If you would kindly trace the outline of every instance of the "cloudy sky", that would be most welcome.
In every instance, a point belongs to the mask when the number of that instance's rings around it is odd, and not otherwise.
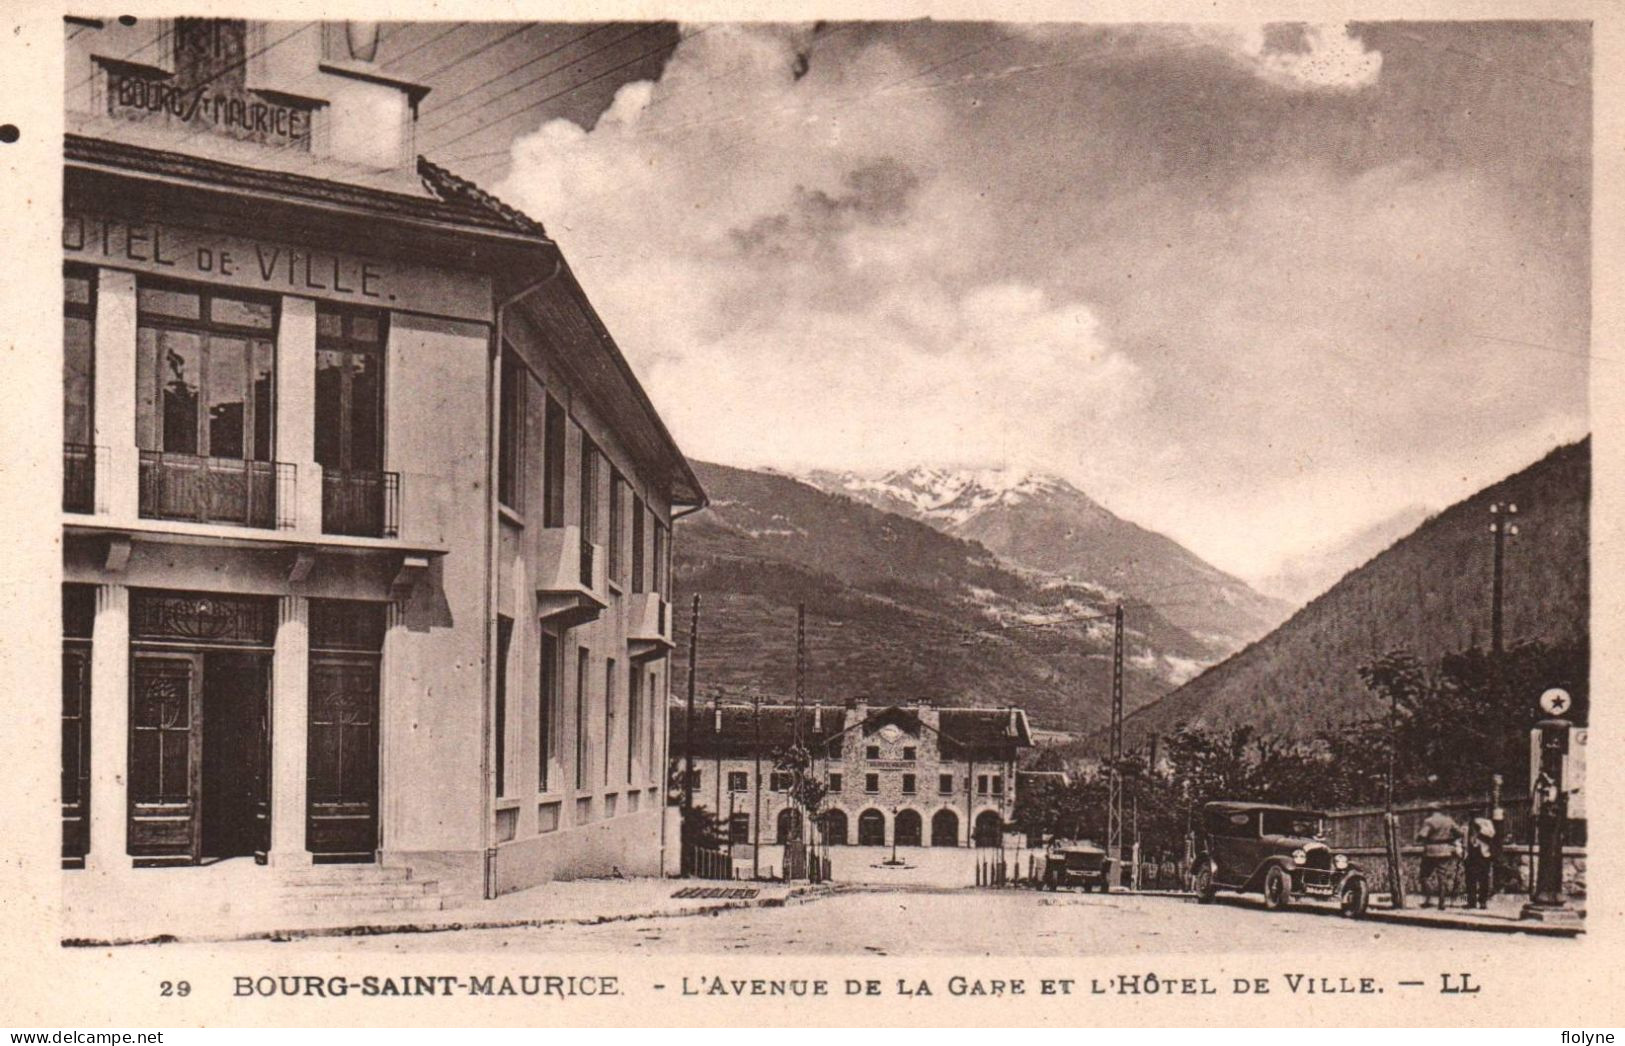
[[[425,108],[424,151],[469,173],[546,223],[688,453],[704,460],[795,469],[1010,464],[1062,473],[1120,514],[1167,533],[1243,578],[1264,577],[1282,560],[1418,503],[1442,506],[1587,431],[1588,358],[1589,36],[1583,25],[1561,24],[1133,27],[830,23],[794,26],[593,27],[491,27],[437,41],[421,26],[388,39],[423,72],[484,42],[491,45],[441,77],[449,109]],[[573,60],[551,80],[504,72],[555,47],[535,70]],[[525,110],[495,97],[515,83]]]

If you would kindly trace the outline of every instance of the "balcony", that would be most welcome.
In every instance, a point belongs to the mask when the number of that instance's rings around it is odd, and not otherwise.
[[[140,452],[139,481],[139,513],[142,518],[171,520],[283,530],[293,529],[295,522],[295,466],[287,463],[215,458],[144,450]]]
[[[108,475],[108,448],[83,444],[64,443],[64,452],[62,509],[66,512],[88,514],[100,514],[106,511],[104,499],[100,497],[97,482],[97,474]]]
[[[637,593],[631,596],[628,606],[628,646],[630,658],[636,663],[663,656],[673,648],[670,604],[658,593]]]
[[[400,475],[394,472],[324,469],[322,473],[322,533],[362,537],[395,538],[399,537]]]
[[[545,527],[539,533],[537,594],[539,616],[563,627],[569,627],[595,620],[608,605],[603,551],[587,539],[579,526]]]

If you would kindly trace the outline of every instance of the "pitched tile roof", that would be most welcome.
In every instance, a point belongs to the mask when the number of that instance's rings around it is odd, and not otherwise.
[[[792,705],[762,704],[759,710],[744,704],[701,705],[694,708],[693,745],[696,760],[723,757],[750,757],[759,751],[765,763],[775,750],[790,745],[795,735],[796,708]],[[1001,754],[1013,747],[1030,747],[1032,742],[1024,711],[1015,710],[1015,731],[1011,731],[1012,709],[942,708],[939,719],[943,753],[947,758]],[[814,706],[804,706],[800,712],[802,741],[811,748],[839,741],[845,730],[845,707],[822,705],[821,719]],[[865,719],[853,725],[854,729],[895,720],[911,721],[917,729],[931,729],[919,720],[917,709],[906,706],[870,708]],[[669,708],[670,747],[675,759],[684,755],[686,712],[681,704]]]
[[[65,163],[99,165],[200,182],[243,192],[257,192],[325,204],[346,206],[390,216],[446,223],[502,232],[544,242],[548,239],[541,224],[445,169],[420,158],[417,171],[427,193],[422,196],[368,187],[344,181],[284,171],[263,169],[121,141],[69,133],[64,140]]]

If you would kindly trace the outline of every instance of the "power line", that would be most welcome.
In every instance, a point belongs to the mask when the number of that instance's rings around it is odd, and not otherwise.
[[[517,29],[502,35],[477,48],[441,65],[429,72],[413,75],[414,80],[425,82],[455,66],[472,59],[511,39],[536,27],[536,23],[527,23]]]
[[[440,145],[446,148],[490,128],[580,89],[609,75],[668,49],[670,45],[663,44],[658,47],[641,53],[634,57],[602,71],[565,89],[551,94],[505,116],[476,127]],[[701,29],[683,38],[679,43],[704,33],[708,29]]]
[[[463,28],[467,27],[472,23],[464,22],[455,22],[448,28],[405,52],[382,63],[381,66],[385,67],[394,66],[436,42],[447,37]]]
[[[482,103],[486,106],[490,106],[550,77],[615,47],[646,31],[650,26],[642,26],[628,34],[593,50],[559,67],[551,69],[520,83]],[[476,86],[457,98],[448,100],[448,104],[477,91],[495,81],[513,75],[510,71]],[[521,108],[505,116],[476,127],[474,133],[526,111],[534,105]],[[421,134],[440,129],[459,117],[449,117],[419,129]],[[555,53],[571,44],[567,44],[548,53]],[[453,140],[461,140],[465,135]]]
[[[505,79],[524,69],[592,36],[621,23],[604,23],[568,40],[563,43],[521,63],[506,71],[472,86],[456,94],[438,99],[437,105],[441,111],[497,82]],[[526,86],[560,70],[553,70],[543,76],[532,80],[521,86]],[[569,68],[568,64],[559,69]]]

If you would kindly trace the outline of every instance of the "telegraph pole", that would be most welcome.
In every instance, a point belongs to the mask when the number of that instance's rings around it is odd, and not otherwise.
[[[1506,537],[1518,535],[1518,527],[1512,520],[1518,511],[1515,503],[1494,503],[1488,508],[1494,518],[1490,524],[1493,543],[1492,608],[1492,652],[1500,655],[1503,651],[1503,621],[1504,549]]]
[[[1114,612],[1114,643],[1112,677],[1108,817],[1108,849],[1114,869],[1120,867],[1123,841],[1123,802],[1121,772],[1123,729],[1123,690],[1124,618],[1122,605],[1118,603]]]
[[[753,833],[752,856],[752,880],[759,878],[759,853],[761,829],[761,779],[760,722],[760,693],[758,689],[753,695],[753,742],[752,746],[754,759],[753,803],[752,829]]]

